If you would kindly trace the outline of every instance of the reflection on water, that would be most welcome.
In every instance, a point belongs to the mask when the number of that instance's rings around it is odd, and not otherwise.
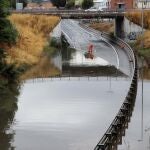
[[[101,58],[96,56],[92,59],[90,58],[86,58],[84,54],[78,51],[77,50],[75,54],[74,54],[72,59],[70,60],[69,64],[72,66],[106,66],[111,64],[107,63],[109,62]]]
[[[66,48],[65,50],[63,49],[61,53],[63,54],[57,53],[53,59],[53,63],[61,70],[61,74],[60,76],[97,76],[125,76],[125,74],[123,73],[114,66],[109,64],[110,63],[102,58],[96,56],[92,59],[90,58],[86,58],[84,54],[84,53],[81,52],[71,48]]]
[[[88,66],[90,67],[84,66],[71,66],[66,64],[62,66],[62,76],[98,76],[96,77],[101,76],[115,76],[113,77],[121,76],[125,76],[122,72],[118,70],[113,66]]]
[[[15,84],[11,85],[9,85],[6,83],[1,83],[4,81],[0,81],[0,150],[6,150],[10,149],[12,150],[14,149],[13,145],[11,145],[12,140],[13,142],[14,134],[15,134],[11,129],[11,131],[9,130],[14,120],[15,113],[17,110],[17,97],[19,94],[19,86]]]
[[[18,110],[15,117],[16,122],[13,128],[15,131],[14,144],[17,150],[82,150],[92,150],[95,146],[106,130],[112,121],[112,120],[118,111],[118,109],[121,105],[128,90],[130,82],[124,78],[112,78],[110,82],[107,79],[107,77],[101,79],[100,76],[98,80],[94,77],[87,81],[87,77],[82,77],[82,80],[74,79],[69,80],[67,79],[58,79],[47,82],[29,82],[25,83],[22,87],[21,94],[19,97]],[[109,86],[111,81],[111,87]],[[113,92],[107,92],[111,90]]]
[[[94,56],[94,51],[93,53],[94,57],[93,59],[89,58],[86,58],[85,55],[86,52],[80,51],[70,48],[66,48],[65,50],[62,50],[62,59],[64,64],[67,63],[71,65],[69,66],[105,66],[110,65],[108,61],[107,61],[102,58],[95,55]]]
[[[45,150],[49,149],[54,150],[79,150],[84,149],[89,150],[93,149],[111,122],[122,103],[129,87],[130,82],[121,77],[119,78],[111,78],[111,76],[121,76],[124,75],[113,66],[110,66],[108,62],[100,58],[89,59],[83,58],[85,56],[71,48],[68,53],[67,50],[64,57],[58,52],[54,55],[53,61],[59,69],[62,69],[62,76],[92,76],[90,80],[85,77],[81,80],[73,80],[69,81],[62,77],[62,80],[50,80],[55,82],[35,83],[27,83],[22,86],[22,92],[19,98],[19,103],[17,104],[17,98],[19,94],[19,85],[9,85],[0,83],[0,150],[16,149],[19,150]],[[95,80],[95,76],[110,76],[110,81],[107,77],[101,79],[97,78]],[[19,108],[17,112],[17,105]],[[122,87],[120,89],[120,83]],[[105,119],[107,115],[107,119]]]

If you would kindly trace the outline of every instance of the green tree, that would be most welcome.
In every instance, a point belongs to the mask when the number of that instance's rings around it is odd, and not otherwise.
[[[55,7],[56,6],[57,8],[61,7],[65,7],[66,3],[66,0],[51,0],[51,1]]]
[[[76,7],[75,6],[75,0],[69,0],[66,2],[66,6],[65,7],[69,9]]]
[[[8,0],[1,0],[0,7],[0,78],[8,80],[8,82],[13,82],[18,77],[18,73],[16,69],[15,64],[7,64],[6,61],[6,50],[3,49],[2,45],[10,45],[15,44],[17,36],[17,31],[11,23],[6,17],[8,14],[8,12],[7,12],[10,5]]]
[[[9,13],[8,14],[8,9],[10,5],[9,4],[9,0],[1,0],[0,5],[0,45],[1,43],[10,44],[14,44],[16,41],[17,36],[17,32],[13,25],[11,23],[6,17]]]
[[[16,29],[15,28],[10,22],[10,21],[5,18],[0,18],[0,43],[8,43],[10,45],[15,43],[16,42],[16,38],[18,34]]]
[[[93,4],[93,0],[83,0],[82,4],[82,8],[85,9],[87,9],[93,6],[94,2]]]
[[[7,0],[1,0],[0,3],[0,19],[2,17],[6,17],[8,14],[7,8],[8,9],[10,5],[9,6],[9,1]]]
[[[10,128],[14,121],[14,117],[16,112],[18,108],[17,104],[18,100],[18,98],[20,87],[21,86],[16,83],[10,84],[3,80],[0,80],[0,117],[0,140],[1,138],[0,146],[0,150],[13,150],[16,148],[11,144],[14,139],[15,132],[7,132]]]

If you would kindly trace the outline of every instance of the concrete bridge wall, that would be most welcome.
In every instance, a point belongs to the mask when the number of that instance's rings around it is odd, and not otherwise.
[[[135,34],[137,38],[140,34],[141,34],[142,30],[141,26],[140,26],[136,24],[135,24],[129,20],[125,17],[116,17],[115,20],[115,36],[122,38],[128,39],[128,38],[131,33],[131,32]]]
[[[116,17],[115,20],[115,31],[114,32],[115,36],[122,38],[124,35],[124,17]]]
[[[55,37],[56,39],[60,39],[61,35],[61,21],[60,21],[50,34],[51,37]]]
[[[123,28],[125,37],[126,39],[131,32],[135,32],[137,36],[141,34],[142,30],[141,26],[138,25],[133,23],[133,22],[130,21],[126,18],[124,18],[124,24]]]

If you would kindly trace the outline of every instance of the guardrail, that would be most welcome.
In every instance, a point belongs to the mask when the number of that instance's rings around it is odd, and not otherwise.
[[[133,76],[134,73],[135,63],[134,59],[135,61],[135,56],[133,51],[129,45],[121,39],[113,36],[110,36],[110,34],[104,32],[100,34],[102,35],[101,36],[108,40],[109,41],[116,44],[124,50],[128,56],[130,64],[131,63],[133,64],[129,66],[131,66],[133,71],[132,74]]]
[[[112,43],[114,43],[123,48],[124,51],[126,51],[126,55],[127,54],[129,58],[129,62],[131,63],[135,62],[132,60],[136,59],[134,57],[134,53],[130,46],[121,39],[119,38],[115,38],[117,37],[112,36],[109,34],[105,32],[101,32],[91,28],[88,28],[90,27],[86,25],[81,22],[82,23],[79,23],[81,27],[85,28],[91,32],[95,34],[95,35],[100,37],[101,36],[103,41],[105,41],[106,43],[106,39],[108,43],[110,41]],[[131,65],[132,69],[133,70],[134,70],[135,64]],[[133,72],[132,73],[133,75]]]
[[[107,130],[94,149],[95,150],[117,150],[118,143],[119,144],[121,144],[122,140],[122,136],[125,135],[125,130],[128,126],[129,121],[130,123],[130,118],[131,118],[135,103],[137,91],[137,81],[138,77],[137,70],[137,60],[135,55],[133,51],[129,45],[127,43],[120,39],[116,37],[112,37],[105,33],[102,33],[102,37],[103,37],[114,42],[119,45],[123,45],[123,49],[126,51],[129,56],[130,60],[133,64],[133,74],[130,87],[126,97],[119,111],[114,119]]]
[[[118,143],[119,144],[121,144],[122,140],[122,136],[126,135],[125,134],[125,129],[128,128],[128,123],[130,122],[130,118],[131,118],[135,103],[137,91],[138,72],[137,60],[133,50],[132,49],[128,44],[121,39],[113,36],[109,36],[111,35],[104,32],[97,31],[88,27],[89,26],[83,25],[81,22],[80,24],[82,27],[87,29],[95,34],[100,35],[107,40],[116,44],[119,46],[121,46],[124,51],[128,54],[129,60],[132,63],[133,73],[131,77],[131,82],[129,90],[125,99],[119,110],[119,111],[114,119],[107,130],[94,149],[95,150],[117,150]]]

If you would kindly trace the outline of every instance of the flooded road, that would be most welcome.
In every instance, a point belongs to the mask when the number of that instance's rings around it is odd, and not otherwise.
[[[117,45],[105,39],[100,35],[102,34],[96,34],[90,30],[80,25],[79,21],[68,19],[63,19],[61,22],[61,28],[62,32],[65,36],[68,41],[72,47],[78,50],[79,52],[77,56],[83,59],[79,59],[82,60],[83,60],[84,63],[84,57],[80,57],[87,51],[89,45],[92,44],[94,48],[94,54],[96,57],[96,63],[99,62],[101,62],[101,64],[107,64],[115,66],[116,68],[120,70],[124,73],[128,75],[131,75],[131,71],[130,69],[131,65],[129,61],[129,57],[123,49],[122,49]]]
[[[71,78],[69,81],[68,78],[56,79],[50,80],[52,79],[48,79],[43,82],[38,80],[35,82],[29,81],[23,85],[21,89],[21,93],[18,99],[18,110],[15,116],[15,121],[13,127],[11,128],[15,133],[14,139],[12,143],[16,148],[18,150],[59,150],[57,149],[66,150],[92,150],[95,146],[106,130],[115,116],[117,112],[123,101],[129,87],[129,81],[124,78],[112,78],[111,81],[106,78],[99,77],[98,80],[92,76],[89,80],[83,77],[79,79],[77,78]],[[110,88],[110,81],[112,86]]]

